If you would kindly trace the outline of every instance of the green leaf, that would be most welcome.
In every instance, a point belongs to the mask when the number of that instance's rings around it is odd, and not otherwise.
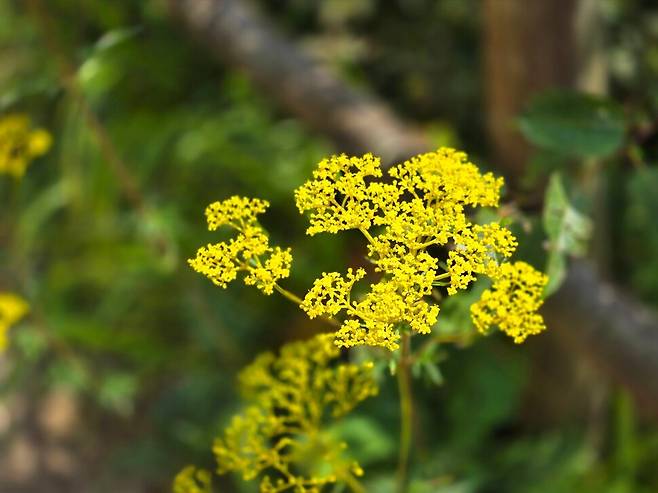
[[[592,224],[590,219],[572,206],[559,174],[554,172],[550,179],[545,198],[543,216],[543,225],[548,238],[548,258],[546,270],[549,277],[549,281],[544,293],[548,296],[557,290],[565,278],[567,265],[566,255],[582,256],[586,253],[588,242],[592,232]]]
[[[98,390],[98,400],[101,405],[123,416],[128,416],[133,412],[134,400],[138,387],[138,383],[135,376],[129,373],[121,372],[108,374],[102,381]]]
[[[42,237],[44,226],[57,212],[69,204],[73,195],[73,189],[71,181],[60,180],[42,192],[34,196],[29,205],[21,211],[17,234],[18,238],[20,238],[23,250],[27,253]]]
[[[550,91],[535,97],[519,119],[519,127],[522,134],[532,143],[541,148],[568,155],[580,157],[605,157],[617,151],[622,145],[626,128],[626,121],[622,110],[615,102],[597,96],[568,91]]]
[[[334,437],[340,443],[345,442],[349,444],[349,454],[354,457],[358,457],[360,464],[364,466],[380,461],[384,461],[394,453],[396,445],[389,432],[374,420],[359,414],[349,416],[328,427],[325,431]]]
[[[427,362],[423,362],[422,367],[425,376],[431,384],[437,386],[441,386],[444,382],[444,378],[442,373],[438,365],[434,362],[429,361]]]
[[[416,358],[412,366],[412,373],[415,378],[422,378],[428,383],[432,385],[439,386],[444,383],[443,375],[440,369],[439,364],[446,359],[446,355],[443,351],[438,341],[430,344],[426,344],[424,349]]]
[[[43,334],[33,327],[29,326],[25,326],[20,328],[13,328],[11,336],[12,341],[19,350],[24,361],[35,361],[42,356],[48,347],[48,343]]]
[[[78,391],[89,389],[90,381],[89,374],[86,368],[71,360],[58,359],[49,367],[49,384],[57,386],[63,386]]]
[[[546,273],[548,277],[548,282],[544,290],[544,295],[549,296],[555,292],[560,287],[566,276],[567,264],[565,255],[561,252],[553,250],[549,252],[546,268]]]
[[[142,32],[142,28],[138,26],[134,26],[132,27],[126,27],[114,29],[104,33],[94,46],[94,51],[101,52],[111,49],[120,44],[133,39]]]
[[[592,232],[592,224],[590,219],[572,206],[559,174],[555,172],[550,179],[545,198],[543,216],[543,224],[550,243],[549,247],[551,251],[555,251],[576,256],[581,256],[585,254],[587,249],[587,244]]]

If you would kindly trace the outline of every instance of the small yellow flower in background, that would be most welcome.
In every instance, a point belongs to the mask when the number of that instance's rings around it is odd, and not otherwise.
[[[199,469],[193,466],[187,466],[176,475],[172,489],[173,493],[212,493],[212,478],[211,473],[205,470]]]
[[[0,173],[12,175],[16,178],[21,178],[24,174],[27,167],[33,159],[46,153],[52,144],[52,138],[46,130],[31,128],[30,120],[28,116],[21,114],[10,114],[0,118]]]
[[[537,312],[543,302],[542,297],[543,290],[548,280],[546,275],[538,271],[525,262],[516,262],[512,264],[504,264],[500,269],[498,277],[494,279],[492,288],[484,291],[479,301],[471,306],[471,315],[476,328],[482,333],[487,333],[493,326],[497,326],[517,343],[523,342],[529,335],[538,334],[546,328],[542,317]]]
[[[24,316],[26,315],[29,310],[28,304],[20,297],[11,293],[0,293],[0,351],[3,351],[7,345],[7,331]]]
[[[254,480],[263,473],[259,491],[267,493],[288,490],[304,493],[319,492],[323,486],[346,480],[363,473],[357,464],[343,456],[345,445],[337,442],[327,431],[330,422],[347,414],[362,401],[377,394],[378,390],[373,374],[373,363],[352,364],[340,361],[340,351],[335,345],[333,335],[323,334],[306,341],[290,343],[283,347],[278,356],[271,353],[264,353],[240,374],[240,384],[245,397],[251,404],[244,412],[234,417],[222,436],[216,440],[213,448],[218,464],[218,472],[222,474],[233,471],[241,473],[244,480]]]
[[[356,300],[351,296],[354,285],[367,274],[365,270],[349,271],[346,279],[338,273],[326,273],[316,281],[301,305],[311,318],[318,316],[335,316],[342,312],[346,317],[336,335],[337,345],[348,347],[363,344],[397,350],[401,326],[423,335],[429,333],[437,320],[439,307],[427,301],[434,288],[445,286],[449,296],[467,288],[478,274],[498,279],[501,268],[517,248],[517,241],[510,231],[496,222],[481,225],[471,222],[467,214],[474,206],[498,207],[503,180],[490,173],[482,174],[475,165],[469,162],[465,153],[443,147],[437,151],[420,155],[389,169],[389,180],[383,182],[379,159],[367,154],[362,157],[335,156],[322,161],[310,180],[294,192],[301,213],[310,212],[308,234],[359,229],[368,241],[368,259],[382,276],[361,299]],[[439,246],[449,251],[443,263],[428,250]]]
[[[290,248],[270,247],[268,236],[257,220],[257,216],[265,211],[270,204],[265,201],[234,196],[224,201],[210,204],[205,211],[209,230],[214,231],[221,227],[226,226],[238,232],[237,236],[227,242],[212,244],[199,248],[195,258],[187,260],[193,269],[209,278],[215,284],[224,288],[237,277],[238,272],[246,272],[244,282],[248,285],[254,285],[266,294],[271,294],[278,280],[289,277],[292,258]]]

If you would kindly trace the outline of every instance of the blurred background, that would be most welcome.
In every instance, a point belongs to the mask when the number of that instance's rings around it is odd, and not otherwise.
[[[0,357],[0,492],[168,492],[174,474],[189,462],[213,468],[211,441],[240,405],[234,382],[236,373],[258,353],[320,330],[280,296],[267,297],[237,281],[224,291],[190,270],[185,260],[217,236],[207,232],[202,211],[208,203],[236,194],[267,199],[273,204],[263,220],[276,244],[291,245],[295,259],[288,287],[302,293],[320,273],[361,262],[358,241],[350,235],[308,237],[291,195],[323,156],[336,152],[381,154],[386,164],[444,144],[464,149],[478,165],[507,177],[505,214],[514,219],[523,247],[520,254],[555,279],[545,313],[550,330],[520,347],[497,335],[439,349],[413,383],[417,402],[414,492],[637,493],[658,491],[658,320],[653,313],[658,299],[658,7],[651,0],[274,0],[85,0],[0,0],[0,117],[20,112],[53,136],[52,149],[31,164],[22,180],[0,174],[0,291],[17,293],[30,303],[31,313],[8,333],[9,347]],[[343,423],[340,432],[366,471],[367,491],[388,492],[397,454],[397,393],[389,378],[380,393]],[[437,331],[469,331],[468,293],[443,307]],[[219,492],[250,492],[256,487],[229,476],[218,481]]]

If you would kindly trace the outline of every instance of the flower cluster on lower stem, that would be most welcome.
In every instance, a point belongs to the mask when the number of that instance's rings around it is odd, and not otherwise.
[[[193,466],[187,466],[177,474],[174,480],[172,488],[173,493],[212,493],[212,476],[209,471],[197,468]]]
[[[307,341],[290,343],[282,348],[278,356],[271,353],[262,354],[240,374],[239,381],[246,400],[251,403],[243,413],[235,415],[221,437],[216,440],[213,449],[218,465],[218,473],[239,472],[247,482],[261,476],[260,491],[266,493],[290,490],[305,493],[321,492],[324,487],[363,474],[359,465],[344,455],[345,446],[326,431],[331,422],[347,414],[362,401],[377,394],[378,389],[372,373],[373,363],[354,364],[340,361],[340,351],[333,343],[333,335],[318,335]]]

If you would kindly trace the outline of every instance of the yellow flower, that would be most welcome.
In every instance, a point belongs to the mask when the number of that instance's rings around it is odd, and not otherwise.
[[[249,273],[244,280],[245,284],[250,285],[254,285],[259,289],[267,294],[271,294],[277,281],[280,279],[289,277],[290,267],[292,260],[292,256],[289,249],[283,250],[279,247],[274,247],[274,249],[270,249],[271,253],[262,265],[259,260],[256,261],[257,265],[249,269]]]
[[[266,233],[257,220],[257,216],[265,211],[269,203],[259,199],[251,199],[234,196],[222,202],[214,202],[207,207],[205,212],[209,230],[213,231],[225,225],[238,232],[237,236],[228,241],[209,245],[199,248],[195,258],[187,260],[193,269],[209,278],[215,284],[224,288],[237,277],[238,272],[246,272],[244,282],[248,285],[254,285],[266,294],[272,294],[277,281],[289,277],[292,256],[289,248],[284,250],[279,247],[271,247]]]
[[[498,207],[503,180],[490,173],[481,173],[463,152],[448,148],[442,148],[436,151],[416,156],[390,169],[385,180],[378,158],[368,154],[361,157],[333,156],[320,162],[311,179],[295,191],[296,204],[301,213],[309,212],[310,225],[306,232],[311,235],[321,232],[335,233],[351,229],[358,229],[368,242],[368,259],[379,278],[359,295],[353,290],[367,274],[365,269],[349,269],[346,276],[337,272],[325,273],[315,281],[300,305],[310,318],[319,317],[334,318],[341,325],[335,336],[335,344],[341,347],[361,345],[381,346],[391,350],[397,349],[401,329],[421,334],[430,333],[438,318],[439,308],[432,298],[442,294],[453,295],[466,288],[482,274],[498,281],[518,242],[509,229],[496,222],[478,224],[471,221],[468,214],[474,207]],[[269,205],[265,200],[232,197],[224,201],[211,204],[206,210],[209,230],[225,226],[238,232],[228,241],[203,246],[189,262],[193,268],[224,288],[244,271],[244,282],[270,295],[275,288],[285,294],[276,282],[289,276],[292,259],[290,250],[270,246],[268,236],[256,219]],[[288,293],[290,299],[297,301],[296,296]]]
[[[35,158],[46,153],[51,145],[52,139],[49,133],[41,129],[31,129],[30,120],[26,115],[18,114],[10,114],[0,118],[0,172],[12,175],[16,178],[21,178],[30,162]]]
[[[469,162],[465,153],[443,147],[437,151],[417,156],[389,170],[390,181],[383,181],[379,160],[368,154],[360,158],[342,155],[323,160],[309,181],[295,192],[299,212],[310,212],[309,234],[359,229],[368,241],[368,259],[381,276],[359,300],[352,292],[354,285],[366,275],[365,269],[349,270],[346,278],[335,272],[323,274],[314,284],[301,305],[310,317],[322,316],[335,317],[342,313],[345,317],[336,336],[336,345],[348,347],[363,344],[397,349],[400,329],[405,327],[422,334],[430,333],[440,309],[428,299],[435,288],[445,287],[449,296],[466,287],[480,275],[497,278],[501,268],[516,249],[517,241],[509,230],[498,223],[474,224],[467,216],[468,209],[479,206],[498,207],[503,180],[488,173],[482,174],[475,165]],[[435,256],[440,246],[448,253],[442,262]]]
[[[255,223],[258,215],[264,213],[269,205],[267,201],[256,199],[251,199],[237,196],[233,196],[226,200],[221,202],[214,202],[207,207],[205,213],[207,219],[209,231],[213,231],[224,225],[231,225],[236,229],[242,229]]]
[[[448,294],[455,294],[458,290],[467,288],[470,282],[476,279],[475,274],[484,274],[493,278],[497,276],[502,259],[509,258],[514,252],[518,244],[511,232],[497,223],[491,223],[484,225],[471,225],[454,235],[455,249],[449,252],[447,264],[450,275],[450,285],[448,289]]]
[[[360,158],[343,155],[333,156],[320,162],[317,169],[313,173],[314,178],[295,191],[295,195],[297,206],[300,212],[311,211],[310,220],[311,225],[307,230],[308,234],[313,235],[319,232],[328,232],[335,233],[342,230],[358,228],[369,228],[377,210],[376,206],[368,201],[369,195],[369,187],[364,180],[368,177],[381,177],[380,159],[367,154]]]
[[[319,492],[323,486],[343,480],[349,475],[360,475],[361,467],[341,455],[343,447],[326,431],[329,422],[348,413],[363,400],[378,393],[372,373],[373,363],[352,364],[340,361],[340,351],[333,343],[333,335],[319,335],[307,341],[290,343],[282,348],[279,357],[269,352],[261,355],[241,373],[239,380],[245,397],[251,404],[243,413],[234,416],[223,435],[216,440],[213,448],[220,475],[232,471],[240,472],[244,480],[252,480],[262,475],[260,492],[278,492],[289,488],[302,493]]]
[[[422,193],[427,202],[434,202],[438,200],[444,200],[451,203],[474,206],[498,206],[503,179],[494,177],[492,173],[481,174],[477,167],[468,161],[467,153],[444,147],[437,151],[423,154],[412,158],[401,165],[392,168],[390,172],[391,176],[396,177],[401,189],[414,194]]]
[[[322,277],[316,280],[303,301],[301,308],[307,313],[310,318],[327,315],[334,316],[342,310],[351,308],[351,303],[350,296],[353,285],[367,274],[365,270],[361,268],[354,271],[348,268],[347,279],[345,279],[338,273],[323,273]]]
[[[21,298],[11,293],[0,293],[0,351],[3,351],[7,345],[7,333],[10,328],[22,318],[26,315],[29,310],[28,304]]]
[[[471,315],[475,326],[482,333],[487,333],[493,326],[497,326],[517,343],[523,342],[528,335],[538,334],[546,329],[542,316],[536,312],[543,303],[542,296],[543,290],[548,280],[546,275],[536,270],[530,265],[524,262],[516,262],[512,264],[502,264],[498,276],[494,281],[492,288],[484,291],[479,301],[471,306]]]
[[[212,493],[212,478],[210,472],[191,466],[187,466],[176,475],[172,489],[173,493]]]

